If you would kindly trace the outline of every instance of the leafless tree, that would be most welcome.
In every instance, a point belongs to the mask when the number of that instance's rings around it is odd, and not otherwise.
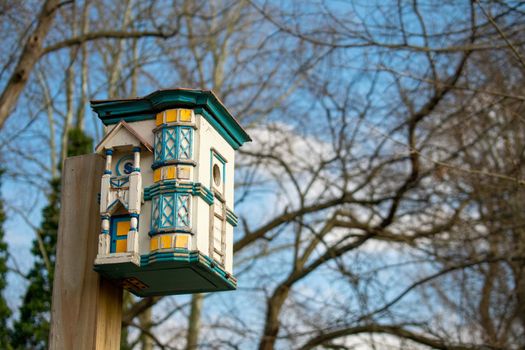
[[[446,1],[348,2],[322,1],[278,3],[248,0],[244,1],[182,1],[175,4],[149,1],[59,3],[47,1],[36,19],[25,4],[4,4],[0,14],[23,47],[6,37],[3,56],[0,126],[4,126],[0,140],[4,159],[16,165],[7,174],[12,181],[45,191],[45,183],[26,173],[31,168],[51,176],[62,156],[60,135],[71,125],[80,125],[100,139],[100,128],[84,111],[89,97],[129,97],[159,88],[178,86],[214,89],[256,140],[239,151],[236,202],[241,224],[235,234],[235,271],[240,280],[238,292],[202,296],[129,299],[123,320],[130,344],[136,348],[285,349],[382,347],[454,349],[517,349],[525,346],[524,235],[520,203],[525,182],[522,171],[524,145],[523,110],[525,4],[517,1]]]

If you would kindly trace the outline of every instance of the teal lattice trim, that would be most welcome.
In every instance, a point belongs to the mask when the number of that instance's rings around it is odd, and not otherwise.
[[[214,197],[212,192],[205,186],[200,183],[179,183],[177,186],[176,181],[163,181],[165,182],[155,184],[144,189],[144,200],[149,201],[155,196],[166,193],[186,193],[198,196],[204,200],[208,205],[212,205],[214,202]],[[238,218],[231,208],[226,208],[226,219],[233,227],[238,226]],[[156,207],[155,203],[153,203],[153,212]]]
[[[151,200],[155,196],[160,194],[169,193],[186,193],[198,196],[204,200],[209,205],[213,204],[214,198],[212,192],[207,188],[200,183],[181,183],[177,184],[176,181],[172,181],[168,180],[160,183],[157,183],[144,189],[144,200]]]
[[[192,155],[193,132],[193,128],[188,126],[171,126],[169,127],[163,127],[155,131],[154,146],[154,159],[155,163],[180,160],[185,161],[191,161]]]
[[[151,225],[152,230],[150,233],[158,232],[166,229],[170,230],[175,229],[182,229],[191,230],[191,195],[186,193],[169,192],[155,195],[152,199],[153,205],[152,204]]]
[[[177,226],[177,222],[175,213],[176,211],[175,202],[176,204],[176,196],[172,195],[162,195],[161,198],[161,202],[159,218],[160,221],[159,228],[173,228]]]

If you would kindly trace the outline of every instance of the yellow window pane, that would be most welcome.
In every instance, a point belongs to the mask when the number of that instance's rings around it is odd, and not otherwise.
[[[126,252],[127,250],[127,240],[125,239],[121,240],[117,240],[116,243],[116,251],[117,253]]]
[[[157,182],[161,180],[161,168],[159,168],[154,170],[154,182]]]
[[[191,122],[191,120],[192,110],[188,109],[181,109],[180,112],[180,121],[183,122]]]
[[[166,122],[176,122],[177,120],[177,110],[175,109],[171,109],[173,110],[167,110],[166,113]]]
[[[162,236],[161,237],[161,248],[171,248],[172,246],[171,242],[172,240],[172,236],[170,235],[164,235]]]
[[[120,236],[127,235],[130,229],[130,221],[119,221],[121,222],[117,222],[117,228],[116,232],[117,236]]]
[[[167,167],[165,171],[165,179],[175,179],[175,166],[169,166],[171,167]]]
[[[163,112],[161,112],[156,115],[156,125],[158,126],[162,124],[163,124]]]
[[[154,251],[159,249],[159,242],[158,237],[152,237],[150,241],[150,251]]]
[[[176,238],[176,248],[188,248],[188,236],[186,235],[177,235]]]

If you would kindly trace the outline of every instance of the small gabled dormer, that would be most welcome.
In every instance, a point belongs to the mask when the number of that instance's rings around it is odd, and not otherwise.
[[[95,149],[96,153],[106,157],[106,167],[102,177],[100,197],[100,211],[102,222],[102,229],[99,238],[99,249],[97,259],[99,263],[108,260],[131,261],[139,266],[140,260],[137,232],[141,211],[143,189],[141,171],[141,153],[152,153],[151,144],[125,121],[121,121],[111,129]]]

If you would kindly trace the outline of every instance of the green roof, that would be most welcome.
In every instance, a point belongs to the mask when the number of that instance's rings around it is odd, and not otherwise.
[[[151,119],[155,119],[156,114],[161,111],[172,108],[189,108],[194,109],[195,113],[203,115],[207,120],[226,140],[234,149],[238,149],[244,142],[251,141],[250,137],[235,118],[231,114],[212,91],[208,90],[201,90],[176,88],[176,89],[158,90],[146,96],[128,99],[98,100],[91,100],[91,106],[105,125],[115,124],[122,120],[128,122]]]

